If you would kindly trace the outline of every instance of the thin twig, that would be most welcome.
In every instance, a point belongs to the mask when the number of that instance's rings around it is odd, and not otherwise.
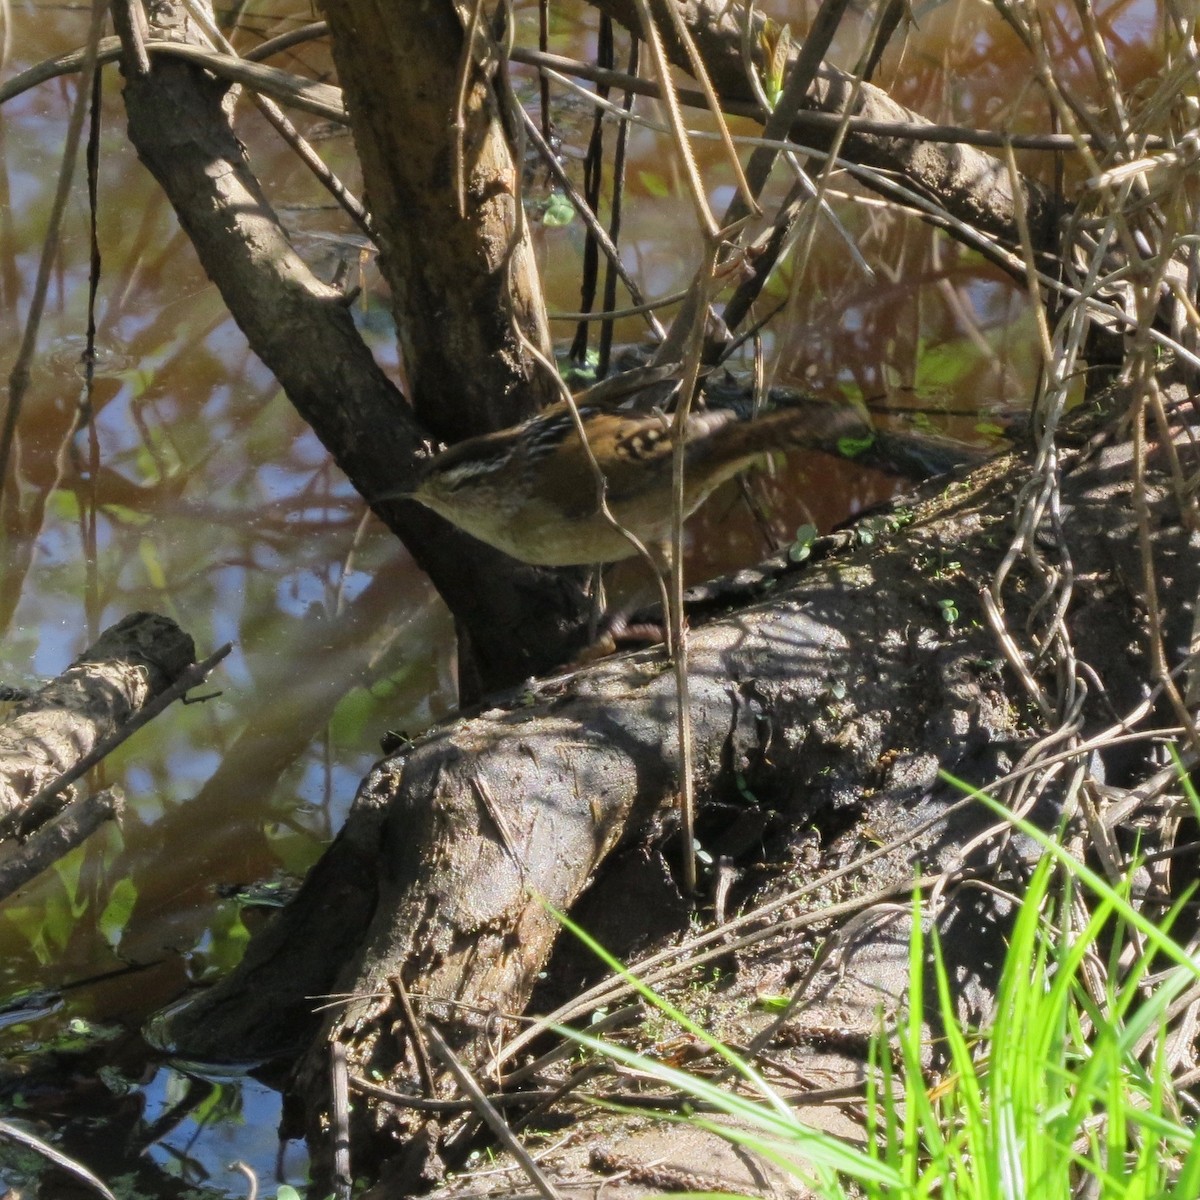
[[[652,70],[659,83],[661,101],[665,109],[673,143],[679,156],[698,223],[706,242],[715,242],[721,232],[712,213],[681,114],[679,102],[672,79],[671,70],[657,25],[650,10],[648,0],[634,0],[640,23],[642,39],[647,48]]]
[[[677,38],[684,48],[693,77],[700,83],[706,108],[716,125],[726,154],[726,163],[733,174],[737,195],[747,211],[759,216],[760,211],[757,204],[758,195],[748,183],[722,110],[720,100],[710,79],[703,60],[678,5],[668,2],[663,7],[667,13]],[[668,73],[659,77],[667,86],[674,88]],[[725,226],[734,223],[726,219]],[[841,4],[849,0],[835,0]]]
[[[345,1045],[339,1040],[334,1040],[330,1046],[331,1132],[333,1150],[333,1183],[335,1200],[349,1200],[352,1192],[353,1176],[351,1168],[349,1118],[348,1075]]]
[[[670,604],[666,610],[671,632],[670,647],[674,655],[679,774],[680,837],[682,841],[683,891],[690,896],[695,895],[697,882],[697,854],[695,840],[695,795],[692,728],[687,660],[687,633],[684,609],[683,523],[686,517],[685,480],[688,420],[692,401],[699,383],[705,344],[705,323],[699,319],[693,327],[685,359],[677,407],[673,417],[671,560]],[[706,314],[716,289],[715,274],[720,248],[718,241],[709,242],[704,262],[692,286],[697,298],[696,313]]]
[[[663,297],[620,309],[605,308],[599,311],[577,312],[555,311],[547,313],[548,320],[577,322],[584,321],[604,321],[608,322],[639,315],[658,308],[668,307],[685,299],[687,295],[687,290],[680,290]]]
[[[561,1195],[514,1134],[503,1117],[434,1026],[428,1025],[428,1037],[433,1050],[473,1102],[477,1111],[492,1131],[520,1165],[535,1188],[544,1200],[562,1200]]]
[[[841,114],[803,110],[794,114],[794,127],[825,132],[835,130],[845,121],[849,132],[860,135],[999,149],[1009,143],[1017,149],[1061,153],[1079,152],[1079,146],[1075,134],[1008,134],[953,124],[918,121],[884,121],[855,116],[845,117]],[[625,72],[604,69],[580,60],[515,46],[511,55],[514,61],[541,69],[555,71],[658,99],[661,95],[658,83]],[[747,101],[724,100],[723,112],[762,121],[767,110],[760,104]],[[688,107],[705,108],[704,94],[693,89],[677,88],[678,99]],[[1162,137],[1146,139],[1147,150],[1169,150],[1171,143]]]
[[[583,200],[592,213],[599,213],[604,167],[604,129],[603,110],[597,108],[592,115],[592,126],[583,163]],[[580,309],[587,311],[593,310],[596,297],[599,257],[596,240],[589,231],[584,242],[580,272]],[[613,30],[611,17],[602,14],[598,33],[596,54],[602,65],[613,66]],[[586,364],[590,331],[587,322],[579,322],[567,354],[570,360],[579,365]],[[542,139],[549,145],[551,140],[548,115],[550,103],[550,81],[545,72],[538,75],[542,98]],[[548,47],[539,28],[539,46],[544,50]],[[540,0],[539,17],[546,11],[547,0]],[[606,264],[606,279],[612,276],[612,266],[610,260]],[[607,89],[598,84],[598,94],[607,99]],[[624,133],[627,128],[623,123],[618,126],[618,133]],[[604,378],[605,371],[598,369],[596,378]],[[618,239],[612,238],[614,246]]]
[[[527,880],[528,869],[526,864],[518,853],[516,837],[502,807],[497,801],[485,779],[474,774],[469,778],[472,788],[496,830],[503,849],[515,868],[523,883]]]
[[[544,1053],[504,1076],[504,1087],[510,1088],[540,1075],[555,1063],[574,1054],[577,1048],[572,1044],[561,1040]],[[643,1020],[647,1011],[640,998],[631,1003],[601,1014],[593,1013],[587,1027],[588,1034],[600,1036]],[[535,1037],[550,1030],[555,1023],[552,1017],[539,1017],[529,1020],[528,1031]],[[494,1058],[492,1063],[499,1063],[500,1059]]]
[[[766,939],[853,914],[869,906],[906,894],[915,884],[894,885],[854,899],[782,921],[777,919],[780,911],[793,906],[800,898],[827,887],[829,882],[856,871],[907,844],[955,814],[979,803],[967,796],[902,837],[816,879],[723,926],[687,940],[631,965],[630,972],[647,986],[655,986],[681,972],[746,949]],[[535,1037],[540,1036],[546,1024],[564,1024],[635,993],[636,988],[619,976],[610,976],[538,1021],[534,1032],[524,1031],[504,1046],[488,1064],[488,1073],[524,1050]],[[744,929],[752,930],[730,942],[728,933]]]
[[[273,100],[253,89],[250,94],[254,104],[320,183],[369,239],[374,236],[369,216],[361,203],[329,168]],[[217,49],[233,58],[239,57],[198,0],[183,0],[185,6]]]
[[[398,1006],[408,1034],[419,1076],[426,1097],[432,1099],[436,1094],[435,1081],[428,1055],[425,1048],[423,1035],[410,998],[399,971],[389,977],[388,982],[394,1000]]]
[[[532,118],[522,108],[521,113],[523,127],[558,186],[562,188],[568,199],[623,282],[640,311],[645,314],[652,334],[657,339],[662,339],[666,332],[653,314],[653,305],[647,305],[640,287],[623,265],[619,251],[559,163],[550,146],[546,143]]]
[[[328,23],[324,21],[317,21],[303,25],[267,40],[245,53],[242,57],[248,61],[262,61],[295,46],[315,40],[328,35]]]
[[[388,1103],[398,1108],[406,1108],[414,1111],[450,1115],[476,1111],[476,1105],[469,1099],[441,1099],[409,1095],[386,1088],[358,1076],[348,1076],[349,1089]],[[543,1103],[557,1094],[558,1088],[518,1092],[489,1094],[488,1099],[496,1108],[514,1108]]]
[[[252,1167],[242,1160],[237,1160],[229,1164],[228,1169],[231,1173],[236,1172],[241,1174],[247,1180],[248,1188],[246,1200],[257,1200],[259,1187],[257,1175]]]
[[[220,76],[266,92],[283,103],[344,124],[347,119],[339,87],[315,82],[278,69],[259,65],[261,60],[295,43],[326,34],[325,22],[316,22],[263,44],[239,58],[180,43],[147,40],[144,47],[149,53],[193,59]],[[843,123],[851,134],[993,149],[1010,144],[1016,149],[1059,154],[1080,153],[1080,145],[1104,147],[1089,134],[1007,134],[953,124],[918,121],[887,121],[806,110],[795,114],[795,128],[824,132],[838,129]],[[658,99],[660,92],[657,83],[617,70],[608,70],[565,56],[514,46],[510,55],[516,63],[559,72]],[[80,71],[86,56],[84,49],[48,58],[0,84],[0,104],[56,77]],[[761,104],[727,99],[722,105],[724,113],[762,121],[765,112]],[[97,60],[100,65],[116,61],[122,53],[119,38],[101,38]],[[689,107],[706,108],[704,94],[691,88],[676,88],[680,102]],[[1173,144],[1166,138],[1151,135],[1141,143],[1144,153],[1169,151]]]
[[[479,28],[482,0],[473,0],[465,30],[456,75],[454,118],[452,124],[454,139],[454,187],[458,217],[465,220],[467,214],[466,201],[466,189],[465,142],[466,122],[465,111],[474,58],[475,41]]]
[[[150,32],[141,0],[114,0],[112,6],[113,24],[118,33],[123,53],[122,70],[128,78],[141,78],[149,74],[151,67],[150,58],[145,46]]]
[[[69,118],[55,193],[51,207],[33,292],[19,348],[9,377],[8,398],[0,440],[0,481],[7,481],[9,461],[26,390],[30,381],[30,369],[51,278],[57,260],[63,217],[68,202],[94,75],[99,70],[98,51],[101,30],[108,10],[106,0],[93,0],[88,40],[81,64],[83,76]],[[5,487],[3,494],[16,498],[16,490]]]
[[[789,72],[785,85],[774,110],[768,115],[763,131],[764,138],[784,140],[802,106],[827,50],[831,44],[850,0],[823,0],[800,52]],[[751,156],[746,172],[750,194],[755,201],[761,195],[775,162],[776,152],[768,147],[758,147]],[[739,220],[751,210],[740,195],[735,195],[726,212],[723,224],[728,227]]]

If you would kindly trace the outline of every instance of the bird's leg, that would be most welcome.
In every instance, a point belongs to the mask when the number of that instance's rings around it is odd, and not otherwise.
[[[676,627],[672,620],[671,603],[671,582],[674,565],[673,544],[665,540],[656,547],[656,557],[661,564],[658,582],[664,605],[663,619],[668,660],[674,661],[679,649],[676,643],[675,631]],[[680,613],[679,618],[681,623],[684,615]]]
[[[607,625],[606,615],[606,606],[603,581],[603,564],[595,563],[592,568],[588,588],[590,602],[588,624],[588,646],[596,644],[600,636],[602,625]]]
[[[602,635],[611,638],[614,643],[623,644],[637,643],[653,644],[665,641],[665,626],[651,622],[630,623],[629,618],[631,614],[627,608],[608,613]]]
[[[629,618],[638,606],[632,603],[627,604],[607,615],[604,631],[615,642],[666,643],[668,660],[675,658],[669,609],[664,608],[660,623],[642,622],[630,625]],[[669,543],[664,542],[653,546],[652,552],[656,567],[655,584],[662,604],[666,604],[669,594],[665,585],[670,576],[671,562],[671,552]]]
[[[633,614],[647,607],[648,598],[644,592],[626,598],[613,608],[606,607],[603,590],[598,586],[599,566],[590,584],[592,605],[589,620],[589,637],[587,646],[575,662],[580,665],[597,660],[620,649],[666,642],[669,636],[669,624],[664,614],[659,620],[646,620],[631,622]],[[662,578],[656,571],[656,590],[659,594],[660,605],[663,594]]]

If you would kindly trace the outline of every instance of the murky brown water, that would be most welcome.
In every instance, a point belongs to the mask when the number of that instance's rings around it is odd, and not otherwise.
[[[369,515],[232,324],[155,186],[126,143],[116,68],[106,71],[99,218],[104,270],[98,307],[100,361],[91,398],[85,396],[79,362],[85,319],[88,248],[83,168],[79,168],[19,430],[19,459],[6,487],[1,609],[4,682],[19,684],[57,673],[107,625],[138,608],[169,613],[194,635],[202,654],[229,640],[236,648],[214,678],[217,699],[168,711],[105,763],[104,777],[126,789],[129,817],[0,908],[0,999],[33,986],[56,987],[135,963],[148,969],[74,992],[51,1016],[14,1024],[0,1048],[9,1057],[58,1034],[72,1017],[134,1021],[235,960],[253,921],[216,888],[302,874],[337,828],[385,729],[421,730],[453,706],[453,649],[448,618],[405,552]],[[868,205],[834,206],[874,273],[853,266],[832,226],[821,224],[808,263],[781,271],[771,296],[795,301],[764,339],[775,381],[915,412],[884,419],[987,442],[979,429],[1027,398],[1037,365],[1026,299],[1005,277],[941,236]],[[1043,129],[1045,112],[1016,39],[989,7],[968,1],[920,6],[903,51],[890,54],[880,81],[928,117],[990,128]],[[75,83],[57,79],[3,106],[0,131],[0,363],[7,378],[25,320]],[[358,321],[383,365],[398,372],[386,295],[339,214],[246,104],[239,127],[259,173],[301,246],[327,279],[339,259],[363,275]],[[682,288],[695,261],[690,204],[657,134],[635,134],[625,229],[628,262],[652,297]],[[810,518],[823,528],[901,487],[893,478],[809,455],[765,486],[781,536]],[[0,78],[84,41],[85,6],[14,1],[11,53]],[[696,533],[692,575],[702,578],[767,548],[732,490],[714,501]],[[1110,30],[1113,65],[1127,87],[1154,70],[1162,16],[1152,0],[1097,5]],[[538,233],[551,307],[575,310],[579,222]],[[243,21],[241,48],[313,17],[305,5],[254,3]],[[1050,12],[1059,52],[1078,64],[1074,87],[1090,103],[1101,97],[1066,5]],[[295,113],[332,166],[357,188],[350,136]],[[279,57],[273,65],[327,78],[328,54],[318,43]],[[839,42],[840,61],[851,65],[870,25],[865,12]],[[563,52],[588,40],[589,17],[556,24]],[[726,170],[711,170],[718,211],[731,195]],[[803,27],[802,5],[775,5],[777,17]],[[1020,164],[1049,180],[1052,164],[1024,153]],[[640,339],[641,321],[627,319],[618,337]]]

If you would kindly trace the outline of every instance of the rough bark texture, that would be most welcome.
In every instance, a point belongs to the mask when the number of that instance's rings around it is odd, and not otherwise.
[[[520,346],[517,328],[548,358],[553,354],[527,225],[518,202],[519,182],[495,93],[476,67],[471,67],[458,105],[464,36],[457,9],[449,2],[429,4],[416,0],[327,0],[323,7],[330,26],[334,54],[362,168],[383,271],[390,285],[410,393],[419,419],[443,441],[513,425],[558,397],[556,381]],[[457,212],[460,172],[464,213]],[[461,120],[460,143],[452,135]]]
[[[8,826],[32,797],[92,751],[156,695],[165,689],[194,661],[195,647],[191,637],[166,616],[136,612],[105,631],[69,668],[30,697],[18,702],[0,725],[0,825]]]
[[[242,969],[173,1020],[168,1035],[184,1053],[253,1058],[309,1038],[299,1077],[315,1148],[322,1149],[327,1046],[333,1037],[347,1045],[352,1073],[406,1092],[421,1092],[411,1032],[397,1000],[397,978],[470,1064],[486,1063],[495,1038],[516,1029],[494,1015],[521,1011],[551,948],[556,928],[535,897],[571,906],[612,846],[645,836],[655,814],[672,811],[674,791],[673,683],[657,653],[646,651],[544,683],[517,700],[435,731],[379,766],[367,780],[344,832],[304,886],[299,906],[252,948]],[[919,502],[875,528],[872,541],[779,584],[770,600],[693,630],[690,664],[701,838],[710,847],[760,839],[767,825],[857,832],[858,845],[940,812],[957,794],[937,782],[939,766],[979,783],[1003,773],[1026,736],[975,597],[1003,553],[1012,498],[1025,477],[1019,455],[977,469],[937,501]],[[1079,577],[1092,581],[1071,624],[1077,650],[1105,682],[1108,696],[1093,718],[1103,723],[1136,701],[1149,664],[1136,658],[1131,596],[1122,580],[1138,578],[1135,511],[1127,493],[1129,446],[1118,445],[1081,460],[1065,486],[1065,530]],[[1185,654],[1200,575],[1200,537],[1181,528],[1165,477],[1152,469],[1149,484],[1171,662]],[[403,1179],[428,1178],[436,1137],[419,1117],[382,1106],[356,1110],[356,1162],[368,1167],[405,1148]],[[345,964],[330,990],[356,997],[333,1015],[311,1016],[295,1029],[262,1021],[272,995],[278,1012],[302,1015],[292,947]],[[998,921],[991,909],[961,920],[957,944],[974,964],[996,961]],[[962,820],[900,852],[895,867],[911,872],[910,855],[936,860],[955,855],[977,826]],[[353,889],[357,897],[333,944],[316,945],[328,927],[305,922],[334,885]],[[632,891],[625,882],[593,903],[621,906]],[[1112,758],[1109,780],[1123,783],[1128,764]],[[959,617],[948,625],[940,601],[950,598]],[[1015,604],[1009,620],[1018,628],[1026,615]],[[252,1020],[238,1009],[253,993]]]
[[[402,490],[426,452],[425,437],[397,389],[381,371],[359,335],[339,292],[315,278],[293,247],[252,172],[231,125],[225,88],[192,65],[158,59],[148,75],[127,80],[125,92],[131,142],[170,200],[201,261],[254,350],[275,374],[288,396],[363,495],[376,496]],[[573,577],[522,566],[462,535],[418,504],[394,501],[375,505],[381,517],[400,535],[467,631],[483,685],[492,688],[515,682],[569,658],[582,636],[585,615],[581,591]],[[155,9],[154,18],[175,18],[154,32],[162,38],[187,36],[189,24],[166,4]]]

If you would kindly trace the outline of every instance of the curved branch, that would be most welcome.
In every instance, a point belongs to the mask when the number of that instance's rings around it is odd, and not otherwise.
[[[838,153],[844,158],[898,173],[941,203],[953,216],[1014,246],[1019,245],[1014,192],[1005,162],[970,145],[941,145],[863,131],[851,125]],[[678,9],[702,54],[707,69],[723,101],[756,102],[742,60],[743,33],[740,22],[745,9],[718,0],[679,0]],[[852,114],[873,122],[900,122],[913,128],[931,124],[922,117],[892,100],[885,92],[825,63],[811,87],[806,107],[823,114]],[[1052,234],[1056,214],[1044,189],[1024,178],[1020,186],[1036,250],[1045,249]],[[639,27],[635,0],[593,0],[595,6],[637,35]],[[671,36],[671,22],[661,11],[667,0],[651,0],[652,11],[658,12],[671,60],[683,70],[689,69],[685,48]],[[838,129],[802,125],[805,141],[821,147],[832,146]],[[756,14],[750,41],[756,45],[764,18]]]

